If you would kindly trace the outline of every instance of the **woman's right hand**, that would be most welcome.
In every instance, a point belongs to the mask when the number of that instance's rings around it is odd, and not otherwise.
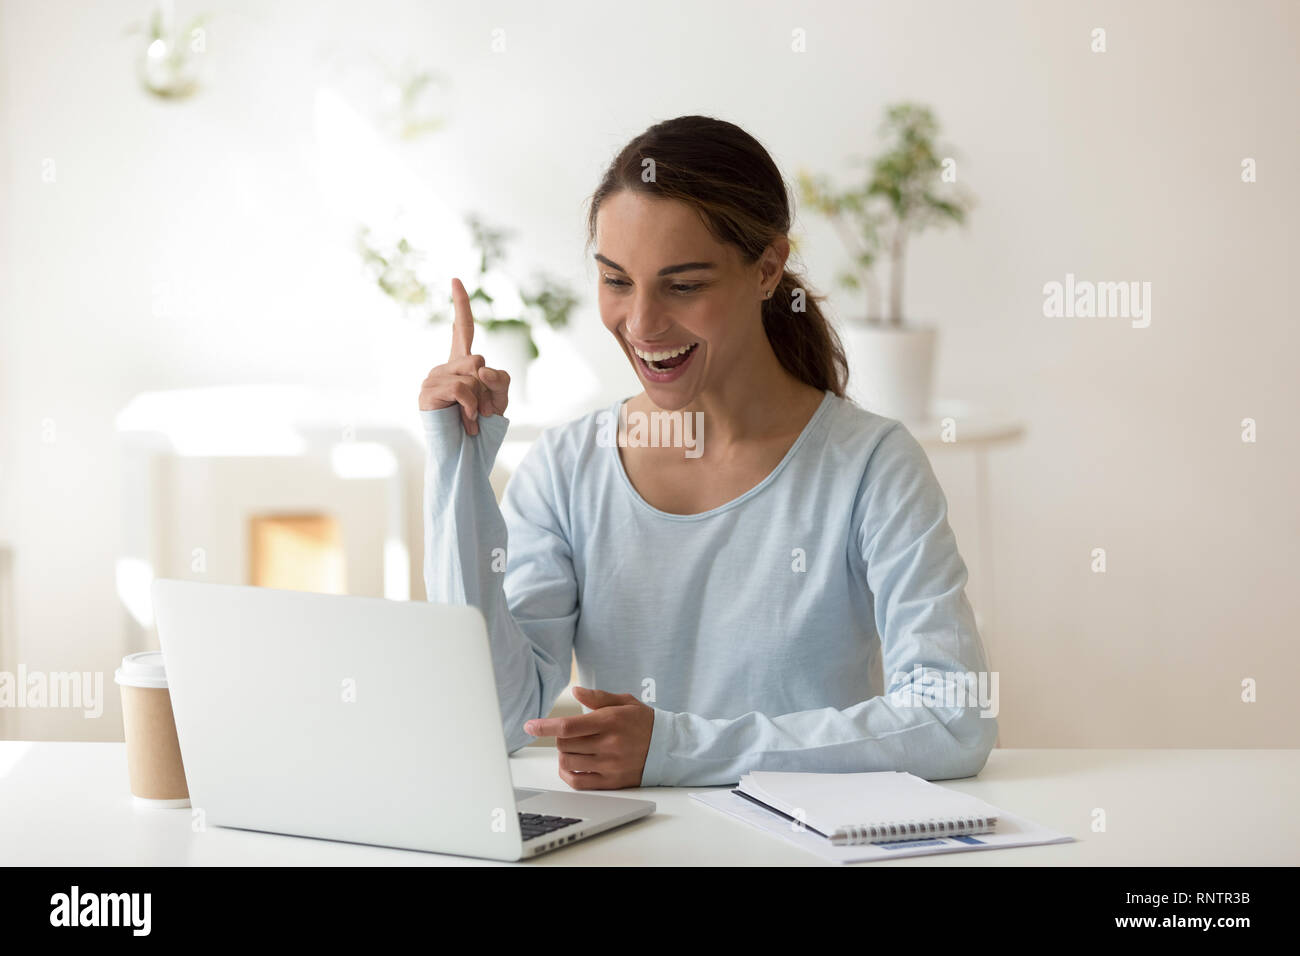
[[[484,356],[471,354],[474,325],[468,295],[459,279],[453,279],[452,291],[455,313],[450,357],[447,363],[433,368],[422,384],[419,395],[419,409],[436,410],[459,404],[462,422],[468,435],[478,435],[478,418],[506,412],[510,377],[507,372],[486,367]]]

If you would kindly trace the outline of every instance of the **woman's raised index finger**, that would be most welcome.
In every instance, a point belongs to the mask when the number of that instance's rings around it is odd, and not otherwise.
[[[467,292],[459,279],[452,279],[452,296],[454,304],[454,315],[452,335],[451,358],[466,356],[470,354],[474,330],[474,324]]]

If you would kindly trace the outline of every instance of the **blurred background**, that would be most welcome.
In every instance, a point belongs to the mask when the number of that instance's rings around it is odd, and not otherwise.
[[[596,271],[583,252],[586,201],[615,152],[651,123],[690,113],[738,123],[768,148],[792,187],[798,259],[847,340],[859,387],[895,379],[895,393],[858,394],[869,407],[902,417],[925,446],[946,493],[992,667],[999,673],[1002,747],[1296,747],[1300,702],[1285,681],[1300,668],[1296,637],[1300,526],[1296,307],[1287,286],[1296,258],[1300,9],[1290,2],[929,2],[497,3],[0,0],[0,674],[102,672],[103,715],[88,719],[79,708],[0,705],[0,736],[27,739],[121,739],[114,670],[123,654],[156,648],[148,583],[158,576],[422,599],[421,445],[415,398],[421,378],[447,355],[449,277],[479,291],[480,348],[516,376],[498,487],[539,430],[638,391],[635,377],[595,312]],[[899,209],[853,215],[885,156],[919,137],[938,196],[930,228],[914,223],[902,268],[889,255]],[[1050,284],[1136,283],[1144,314],[1053,314]],[[902,347],[886,322],[896,287],[908,329],[931,329]],[[911,125],[885,122],[898,104],[912,104]]]

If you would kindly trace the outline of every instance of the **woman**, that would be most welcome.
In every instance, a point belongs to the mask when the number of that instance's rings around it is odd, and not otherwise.
[[[426,378],[418,401],[428,440],[425,576],[429,601],[477,605],[487,619],[508,750],[515,751],[536,736],[556,736],[561,777],[575,789],[732,784],[751,769],[832,772],[906,770],[930,780],[969,776],[981,770],[997,734],[996,721],[959,693],[987,664],[964,588],[968,576],[947,520],[946,500],[918,443],[900,423],[865,411],[843,398],[847,367],[837,337],[799,278],[788,270],[790,209],[782,176],[761,144],[731,123],[689,115],[653,126],[630,142],[612,163],[592,199],[587,232],[596,246],[600,314],[645,387],[636,397],[543,433],[512,477],[499,509],[487,477],[507,429],[508,374],[471,353],[473,322],[464,285],[453,281],[456,316],[451,359]],[[693,449],[609,442],[610,423],[639,413],[679,412],[704,426]],[[574,652],[583,686],[573,692],[589,712],[574,718],[545,718],[568,681]]]

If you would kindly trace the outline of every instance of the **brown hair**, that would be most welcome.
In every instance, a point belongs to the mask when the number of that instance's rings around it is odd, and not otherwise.
[[[774,239],[787,235],[791,222],[791,207],[785,182],[765,147],[738,126],[714,118],[690,115],[655,124],[631,140],[612,161],[590,201],[587,249],[595,242],[598,208],[608,196],[625,189],[684,202],[694,207],[714,236],[739,248],[746,263],[754,264]],[[798,274],[786,269],[770,299],[762,300],[762,323],[774,352],[783,367],[802,382],[843,397],[848,374],[847,362],[839,337],[818,306],[824,296],[816,296]],[[646,169],[654,171],[646,182]]]

